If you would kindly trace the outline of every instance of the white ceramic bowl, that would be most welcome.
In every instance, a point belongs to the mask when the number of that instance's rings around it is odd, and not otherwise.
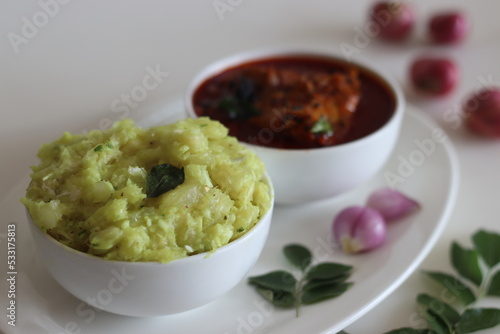
[[[405,107],[405,100],[403,92],[397,83],[384,71],[377,69],[371,64],[363,62],[350,62],[374,76],[386,85],[395,100],[395,109],[389,120],[381,128],[370,134],[354,141],[334,146],[309,149],[282,149],[248,144],[262,159],[274,185],[276,203],[286,204],[301,203],[333,197],[346,192],[364,183],[378,173],[390,156],[397,141]],[[265,49],[237,54],[211,64],[199,72],[192,80],[189,85],[184,99],[187,110],[188,117],[198,117],[192,104],[193,96],[199,86],[209,78],[228,69],[245,63],[273,58],[281,58],[289,56],[301,56],[325,58],[347,63],[342,57],[319,51],[290,50],[286,49]]]
[[[210,253],[204,253],[176,260],[165,264],[153,262],[132,262],[110,261],[74,250],[58,242],[34,224],[28,212],[29,224],[38,253],[52,276],[62,287],[79,299],[97,308],[121,315],[147,317],[168,315],[187,311],[204,305],[225,294],[244,278],[261,253],[267,237],[274,205],[254,227],[240,238]]]

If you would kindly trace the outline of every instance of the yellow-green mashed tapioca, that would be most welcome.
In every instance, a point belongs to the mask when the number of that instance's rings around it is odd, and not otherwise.
[[[26,206],[34,223],[58,241],[74,249],[110,260],[167,262],[191,255],[214,250],[240,237],[252,228],[271,207],[272,195],[263,163],[254,153],[228,134],[228,129],[218,122],[204,117],[146,129],[138,127],[129,118],[116,123],[106,131],[93,130],[86,135],[65,133],[56,141],[43,145],[38,152],[39,165],[32,167],[31,182],[21,202]]]

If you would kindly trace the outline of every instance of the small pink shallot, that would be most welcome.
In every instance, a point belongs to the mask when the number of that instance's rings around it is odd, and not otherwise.
[[[415,9],[406,2],[401,2],[397,3],[393,1],[377,1],[372,7],[369,14],[370,21],[369,23],[379,28],[378,36],[388,41],[399,42],[408,38],[411,34],[415,25]]]
[[[487,87],[469,96],[463,110],[468,128],[475,133],[488,138],[500,138],[500,87]]]
[[[397,190],[390,188],[383,188],[373,192],[368,198],[366,206],[378,211],[384,218],[387,223],[401,218],[415,210],[420,208],[420,204]]]
[[[446,57],[423,55],[415,59],[411,64],[409,72],[410,80],[416,92],[417,92],[430,97],[440,97],[445,96],[454,91],[458,83],[460,75],[458,65],[451,59]]]
[[[439,44],[450,44],[462,42],[470,31],[470,24],[467,15],[463,12],[455,10],[451,11],[434,14],[428,22],[428,34],[433,42]]]
[[[334,218],[333,225],[333,233],[335,240],[342,248],[345,253],[358,253],[368,251],[378,247],[384,243],[386,236],[386,225],[383,216],[378,212],[371,208],[360,206],[352,206],[344,209]]]
[[[388,222],[390,222],[399,219],[417,209],[420,208],[420,204],[397,190],[390,188],[383,188],[373,192],[368,198],[366,205],[371,208],[377,210],[384,218]]]

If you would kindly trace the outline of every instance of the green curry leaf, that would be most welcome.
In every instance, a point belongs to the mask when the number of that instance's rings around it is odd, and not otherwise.
[[[346,281],[351,274],[352,266],[328,262],[311,265],[312,261],[312,254],[310,250],[304,246],[297,244],[291,244],[283,247],[283,252],[292,265],[300,269],[300,277],[298,278],[291,273],[281,270],[274,271],[258,276],[253,276],[248,278],[248,283],[255,286],[258,293],[267,300],[277,307],[295,307],[297,318],[299,315],[299,310],[301,305],[313,304],[321,301],[339,296],[348,290],[354,284]]]
[[[462,248],[456,241],[452,243],[450,251],[450,259],[453,266],[461,278],[442,272],[428,271],[424,273],[447,289],[445,293],[441,293],[439,298],[424,294],[419,294],[416,301],[423,307],[422,314],[427,321],[428,329],[415,329],[407,327],[395,329],[384,334],[462,334],[473,333],[500,325],[500,309],[492,308],[470,307],[481,297],[485,295],[495,297],[500,296],[500,273],[498,269],[500,261],[500,235],[480,230],[471,237],[475,248],[469,249]],[[462,278],[463,278],[470,282],[464,282]]]
[[[275,305],[280,307],[287,308],[295,306],[296,300],[295,296],[291,293],[286,291],[280,290],[267,289],[262,287],[257,286],[256,291],[267,300]]]
[[[443,319],[440,317],[434,312],[429,309],[428,309],[424,312],[424,316],[428,323],[431,328],[438,334],[448,334],[453,333],[449,331],[447,326]]]
[[[284,271],[275,271],[259,276],[249,277],[249,283],[256,285],[260,287],[270,289],[276,291],[282,291],[291,293],[295,292],[297,281],[295,277],[291,273]]]
[[[437,334],[434,330],[430,329],[415,329],[407,327],[405,327],[403,328],[396,329],[385,333],[383,334]]]
[[[487,295],[492,296],[496,296],[500,297],[500,270],[493,275],[490,281],[487,291]]]
[[[476,301],[476,298],[472,290],[459,279],[451,275],[445,273],[430,271],[424,272],[426,274],[431,278],[443,286],[455,297],[465,305],[468,305]]]
[[[352,266],[345,265],[337,263],[325,262],[326,263],[321,263],[310,268],[307,274],[306,278],[310,280],[329,280],[341,277],[348,273],[352,270]]]
[[[483,277],[481,269],[479,263],[479,253],[475,250],[471,250],[462,248],[457,242],[453,242],[451,250],[451,256],[452,264],[459,274],[473,283],[477,286],[481,284]]]
[[[304,290],[301,297],[301,302],[304,304],[311,304],[319,302],[323,300],[328,299],[339,296],[345,292],[351,287],[353,283],[349,282],[343,282],[341,283],[326,284],[312,287],[304,286]]]
[[[283,251],[286,257],[291,263],[299,268],[303,271],[307,269],[310,264],[312,259],[312,255],[310,251],[305,247],[301,245],[295,244],[291,244],[284,247]]]
[[[234,119],[243,120],[250,118],[259,114],[260,113],[251,102],[246,101],[234,96],[227,96],[220,101],[218,107],[224,111],[230,119]]]
[[[481,257],[490,268],[494,267],[496,264],[500,263],[500,234],[492,233],[481,230],[473,234],[472,240],[476,249],[479,253]]]
[[[147,197],[157,197],[175,188],[179,185],[183,183],[185,177],[183,168],[177,168],[169,164],[162,164],[153,167],[146,177],[146,191]]]
[[[432,312],[431,315],[435,317],[440,319],[439,323],[441,324],[444,323],[450,332],[454,328],[455,324],[460,320],[460,315],[453,307],[446,303],[440,300],[430,296],[426,294],[419,294],[417,297],[417,302],[428,308]],[[439,330],[435,330],[439,332]]]
[[[304,289],[309,288],[316,287],[338,283],[344,282],[350,277],[350,273],[347,273],[342,275],[336,276],[330,279],[312,279],[308,280],[306,284],[304,285]]]
[[[456,333],[459,334],[471,333],[477,331],[485,329],[492,328],[500,324],[500,309],[490,308],[476,308],[472,309],[468,309],[464,311],[458,324],[456,328]]]

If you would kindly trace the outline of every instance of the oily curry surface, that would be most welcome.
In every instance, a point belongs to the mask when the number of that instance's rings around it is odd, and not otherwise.
[[[312,148],[336,145],[355,140],[371,133],[386,123],[394,111],[395,101],[387,86],[374,75],[363,69],[330,59],[296,56],[298,57],[276,58],[243,64],[226,70],[204,81],[194,94],[193,103],[197,115],[210,117],[220,121],[228,127],[231,135],[235,136],[242,141],[264,146],[284,148]]]

